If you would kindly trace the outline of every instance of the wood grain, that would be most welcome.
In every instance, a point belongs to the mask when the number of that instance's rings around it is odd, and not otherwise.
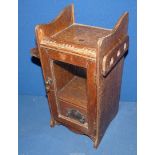
[[[52,127],[57,124],[63,124],[71,130],[77,133],[84,134],[90,137],[94,143],[94,147],[97,148],[109,124],[118,112],[120,92],[124,58],[129,46],[129,38],[127,33],[128,25],[128,13],[124,13],[115,25],[113,29],[107,29],[74,23],[74,5],[69,5],[63,10],[57,18],[50,23],[37,25],[35,29],[36,35],[37,47],[31,50],[31,55],[39,59],[40,59],[48,97],[49,107],[51,115],[51,119],[50,123]],[[85,118],[83,123],[80,118]],[[67,115],[70,111],[72,115]]]

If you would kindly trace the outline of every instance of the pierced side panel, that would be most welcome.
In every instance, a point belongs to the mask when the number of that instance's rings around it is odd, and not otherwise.
[[[129,43],[129,38],[127,35],[123,40],[119,40],[119,43],[115,44],[117,45],[115,46],[103,57],[102,68],[103,75],[106,76],[113,68],[124,55],[127,51]]]
[[[126,12],[119,20],[118,22],[112,31],[111,34],[103,38],[99,39],[98,43],[97,60],[97,112],[97,131],[95,140],[94,147],[98,146],[109,124],[116,114],[118,110],[120,93],[121,81],[123,64],[124,60],[124,57],[121,57],[116,65],[114,67],[115,60],[111,57],[114,53],[111,54],[112,49],[113,49],[121,42],[127,37],[128,19],[128,15]],[[112,67],[110,71],[109,68],[106,68],[107,62],[108,64],[109,62]],[[117,53],[117,49],[115,55],[119,57],[121,53]],[[105,55],[107,58],[103,65],[104,57]],[[103,70],[103,67],[105,67],[105,70]],[[104,74],[107,73],[109,74]]]

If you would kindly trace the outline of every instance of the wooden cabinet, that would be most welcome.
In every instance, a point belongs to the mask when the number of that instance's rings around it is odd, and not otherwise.
[[[57,124],[62,124],[64,125],[73,131],[78,133],[87,135],[94,141],[94,147],[97,147],[103,136],[107,127],[118,111],[123,62],[125,54],[128,48],[128,43],[129,41],[127,33],[128,19],[128,13],[124,13],[113,29],[107,29],[74,23],[74,9],[72,4],[63,10],[57,18],[48,24],[37,25],[35,30],[36,32],[37,47],[31,50],[31,55],[40,59],[45,82],[45,86],[48,98],[49,106],[51,114],[51,126],[53,127]]]

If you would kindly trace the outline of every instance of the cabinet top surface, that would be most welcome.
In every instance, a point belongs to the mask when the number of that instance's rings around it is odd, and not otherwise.
[[[96,57],[97,42],[99,38],[103,37],[107,35],[111,32],[111,30],[90,26],[79,24],[74,24],[52,36],[43,38],[42,42],[40,43],[43,45],[59,48],[70,50],[71,50],[76,53],[83,55],[87,55],[91,57]]]
[[[62,43],[66,43],[78,45],[82,47],[95,48],[97,47],[97,43],[98,39],[108,34],[109,34],[109,30],[104,30],[106,29],[99,28],[83,25],[78,24],[74,24],[72,25],[63,31],[53,36],[51,36],[51,39],[55,39],[54,40]]]

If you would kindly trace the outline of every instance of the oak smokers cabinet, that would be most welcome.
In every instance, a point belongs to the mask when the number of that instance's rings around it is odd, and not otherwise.
[[[51,119],[50,123],[53,128],[55,124],[60,124],[64,125],[76,133],[84,134],[90,137],[94,143],[94,148],[98,146],[104,134],[107,127],[118,111],[121,81],[124,56],[128,48],[128,41],[129,39],[127,34],[128,20],[128,13],[124,13],[113,29],[107,29],[75,23],[74,18],[74,9],[73,5],[70,5],[65,8],[55,20],[47,24],[37,25],[35,29],[36,35],[37,47],[31,50],[32,55],[40,60],[42,68],[49,105],[51,115]]]

